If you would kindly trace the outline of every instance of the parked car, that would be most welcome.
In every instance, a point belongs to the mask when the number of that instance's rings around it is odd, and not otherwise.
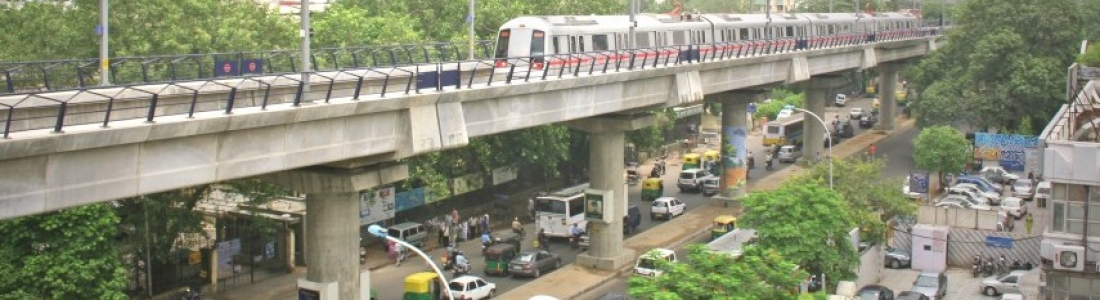
[[[953,187],[949,187],[946,194],[950,196],[952,195],[959,196],[965,198],[974,204],[979,204],[991,206],[994,204],[989,199],[968,189]]]
[[[995,193],[1001,195],[1003,190],[1003,186],[999,184],[994,183],[983,177],[979,176],[964,175],[956,177],[955,182],[956,185],[962,183],[968,183],[973,184],[979,187],[984,192]]]
[[[1010,231],[1014,230],[1015,223],[1012,218],[1007,212],[1003,211],[998,211],[998,216],[997,231]]]
[[[657,261],[663,260],[672,263],[678,262],[676,254],[673,250],[662,248],[658,248],[650,251],[638,258],[634,268],[634,273],[643,276],[659,276],[664,272],[659,269]]]
[[[840,122],[833,126],[833,132],[832,130],[833,138],[838,140],[846,138],[850,138],[854,136],[854,128],[850,122]]]
[[[878,285],[868,285],[861,288],[856,294],[857,300],[895,300],[894,293],[891,289],[884,286]]]
[[[933,300],[941,300],[946,292],[947,282],[947,278],[944,273],[934,272],[921,272],[917,277],[913,285],[912,291],[920,292]]]
[[[387,231],[388,235],[402,240],[410,244],[412,244],[418,247],[423,247],[424,240],[427,238],[427,229],[422,224],[414,222],[406,222],[390,226]]]
[[[463,299],[476,300],[493,298],[495,295],[496,284],[488,282],[478,277],[466,275],[453,279],[449,283],[449,288],[455,299]]]
[[[1033,194],[1033,199],[1044,201],[1050,199],[1051,183],[1048,181],[1040,181],[1036,186],[1034,196]]]
[[[1005,293],[1001,295],[1003,296],[999,299],[1001,300],[1026,300],[1026,298],[1024,295],[1015,293]]]
[[[781,119],[786,118],[790,116],[794,113],[794,110],[792,109],[782,109],[777,115],[776,119],[778,120]]]
[[[1019,178],[1019,176],[1010,172],[999,166],[987,166],[982,169],[979,173],[984,177],[990,180],[1000,184],[1010,184]]]
[[[1009,215],[1018,220],[1028,213],[1028,209],[1026,204],[1022,198],[1016,197],[1006,197],[1001,203],[1001,209]]]
[[[662,218],[669,220],[674,217],[684,214],[686,209],[686,204],[677,198],[671,197],[661,197],[654,200],[651,205],[651,220]]]
[[[1034,181],[1030,179],[1023,178],[1021,179],[1016,179],[1013,184],[1013,194],[1017,197],[1025,199],[1029,199],[1033,197],[1035,192],[1034,187]]]
[[[801,158],[803,154],[800,147],[793,145],[785,145],[780,148],[777,157],[779,162],[794,162]]]
[[[685,192],[687,190],[700,191],[701,193],[703,186],[702,179],[710,175],[705,170],[695,168],[691,169],[681,170],[677,185],[681,192]]]
[[[905,291],[898,293],[897,298],[894,299],[901,300],[927,300],[931,299],[927,296],[918,292],[912,291]]]
[[[990,200],[994,204],[999,204],[1002,197],[999,192],[992,192],[986,191],[977,185],[972,183],[957,183],[955,187],[969,190],[977,194],[985,197]]]
[[[850,119],[857,120],[864,114],[864,110],[863,109],[858,107],[855,107],[850,110]]]
[[[873,127],[876,122],[877,124],[877,118],[878,117],[873,114],[868,114],[866,115],[862,115],[859,120],[859,126],[862,128],[868,128]]]
[[[909,267],[911,264],[911,260],[912,258],[910,252],[905,250],[887,246],[884,251],[885,255],[884,263],[887,267],[895,269],[899,269],[905,267]]]
[[[980,290],[982,293],[988,296],[995,296],[1004,293],[1021,293],[1019,282],[1021,278],[1028,271],[1022,270],[1010,271],[1008,275],[997,275],[986,278],[982,280]]]
[[[847,98],[845,94],[839,93],[836,96],[835,101],[835,105],[838,107],[842,107],[846,105],[846,102]]]
[[[557,255],[544,250],[526,250],[517,255],[509,264],[509,273],[514,276],[523,275],[525,276],[540,277],[543,271],[549,271],[560,268],[562,259]]]
[[[952,195],[940,200],[940,201],[935,204],[935,207],[939,207],[960,208],[964,209],[985,210],[992,210],[991,206],[976,204],[974,204],[967,199],[963,198],[959,196]]]

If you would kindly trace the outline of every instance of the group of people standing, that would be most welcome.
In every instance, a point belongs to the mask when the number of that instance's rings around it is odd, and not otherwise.
[[[437,232],[438,243],[443,247],[451,246],[458,242],[475,239],[484,233],[490,232],[490,219],[488,214],[477,216],[472,216],[466,219],[462,219],[458,213],[457,209],[453,209],[451,214],[446,215],[442,223],[434,224]]]

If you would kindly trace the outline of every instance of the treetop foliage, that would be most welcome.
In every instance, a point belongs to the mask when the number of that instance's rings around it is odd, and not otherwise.
[[[741,255],[737,256],[709,251],[704,244],[688,245],[688,260],[677,263],[672,263],[661,260],[657,261],[657,267],[665,272],[660,276],[651,278],[634,276],[629,281],[631,298],[656,300],[699,299],[771,300],[796,299],[798,295],[793,292],[809,275],[796,264],[783,257],[779,252],[751,245],[745,246]]]

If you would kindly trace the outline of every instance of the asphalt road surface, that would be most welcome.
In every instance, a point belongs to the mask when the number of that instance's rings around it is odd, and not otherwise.
[[[410,274],[432,270],[423,260],[410,253],[410,258],[399,266],[390,265],[371,272],[371,287],[378,292],[379,299],[402,299],[404,278]],[[502,294],[518,287],[532,279],[523,277],[519,278],[486,276],[482,270],[485,265],[480,249],[480,240],[459,243],[459,249],[466,253],[471,262],[472,270],[471,275],[480,277],[497,285],[497,295]],[[665,183],[665,196],[677,197],[686,203],[688,212],[706,203],[706,198],[698,193],[680,193],[675,184],[680,168],[679,157],[668,157],[667,173],[661,177]],[[747,137],[747,147],[753,152],[757,162],[755,168],[750,171],[750,182],[787,167],[789,163],[775,163],[771,171],[764,170],[764,149],[761,135],[755,134]],[[643,232],[664,221],[652,221],[648,216],[650,203],[641,201],[639,184],[629,187],[629,205],[638,205],[642,218],[638,232]],[[846,118],[850,109],[854,107],[862,107],[866,111],[870,111],[871,99],[850,100],[847,107],[827,107],[824,119],[828,122],[833,119],[838,112]],[[567,241],[557,241],[550,244],[550,252],[562,257],[563,265],[572,263],[580,250],[569,248]],[[901,143],[894,145],[888,142],[879,146],[879,153],[890,153],[894,151],[912,151]],[[525,228],[528,235],[522,246],[523,250],[531,248],[535,230],[532,224],[526,224]],[[625,280],[614,280],[609,285],[618,285],[622,287],[619,291],[625,294]],[[428,253],[434,261],[438,261],[443,250],[438,250]],[[639,167],[639,174],[649,174],[650,165]],[[903,176],[908,172],[909,164],[905,164],[905,172],[896,171]],[[866,130],[855,127],[857,135]],[[448,272],[446,277],[451,278],[452,274]],[[911,152],[908,156],[911,161]]]

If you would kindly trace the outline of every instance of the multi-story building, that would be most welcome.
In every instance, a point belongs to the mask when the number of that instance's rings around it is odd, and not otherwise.
[[[1040,138],[1045,143],[1042,177],[1051,184],[1049,201],[1046,201],[1051,215],[1042,236],[1041,248],[1042,264],[1045,285],[1041,290],[1041,299],[1071,299],[1100,300],[1100,244],[1100,77],[1091,78],[1090,73],[1097,74],[1094,68],[1084,68],[1076,66],[1071,67],[1067,95],[1070,99],[1058,112],[1044,130]]]

